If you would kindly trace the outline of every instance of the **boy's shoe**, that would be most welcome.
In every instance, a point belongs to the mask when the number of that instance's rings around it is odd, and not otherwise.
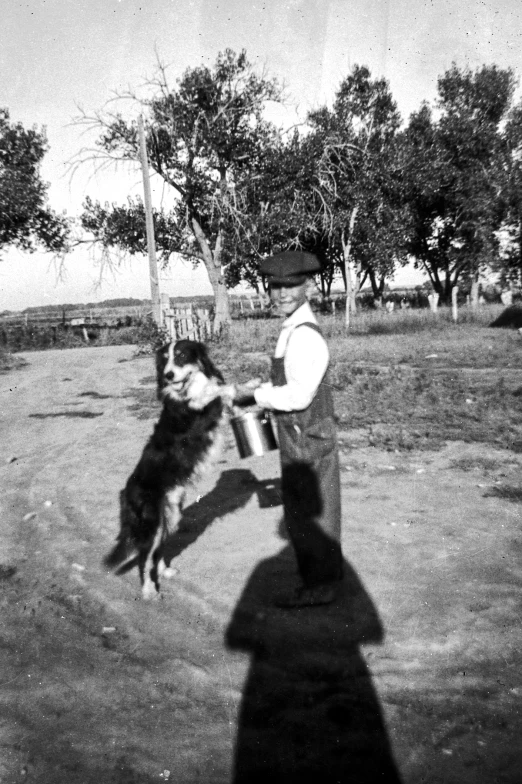
[[[288,593],[277,597],[274,602],[275,606],[285,609],[326,605],[331,603],[335,600],[337,593],[335,586],[331,584],[316,586],[311,588],[303,587],[299,587]]]

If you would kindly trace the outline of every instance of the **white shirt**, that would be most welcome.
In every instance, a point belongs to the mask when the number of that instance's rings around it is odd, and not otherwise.
[[[255,401],[260,407],[271,410],[287,411],[298,411],[306,409],[311,403],[326,372],[329,360],[328,347],[323,337],[315,330],[305,327],[295,328],[306,322],[318,323],[307,301],[290,315],[283,323],[275,351],[275,358],[284,357],[284,366],[287,383],[283,386],[273,386],[271,382],[264,383],[254,391]]]

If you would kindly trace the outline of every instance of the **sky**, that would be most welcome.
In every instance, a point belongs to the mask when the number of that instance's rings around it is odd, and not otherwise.
[[[475,68],[492,63],[513,69],[518,78],[522,77],[522,3],[517,0],[355,0],[8,0],[3,6],[0,33],[0,105],[9,109],[12,121],[20,121],[26,126],[45,126],[50,147],[41,170],[48,187],[51,207],[77,216],[87,195],[99,200],[123,202],[130,193],[140,193],[141,175],[137,169],[97,173],[88,165],[72,176],[67,163],[91,141],[83,128],[72,122],[82,109],[88,114],[103,108],[107,102],[125,112],[129,106],[114,97],[129,89],[138,90],[153,74],[158,58],[167,66],[171,85],[190,67],[213,64],[218,53],[228,47],[236,51],[246,49],[250,62],[285,84],[287,98],[285,107],[272,107],[272,118],[284,127],[305,116],[308,110],[330,102],[341,80],[355,64],[368,65],[374,78],[385,76],[404,119],[425,100],[432,102],[436,97],[437,79],[453,64]],[[60,269],[46,253],[26,254],[10,249],[0,258],[0,312],[37,305],[96,301],[117,297],[149,298],[148,259],[136,258],[112,272],[104,268],[99,258],[80,249],[69,255]],[[211,293],[205,271],[176,258],[161,278],[161,289],[172,296]],[[397,278],[395,285],[418,281],[410,272]],[[153,197],[157,204],[164,193],[153,183]]]

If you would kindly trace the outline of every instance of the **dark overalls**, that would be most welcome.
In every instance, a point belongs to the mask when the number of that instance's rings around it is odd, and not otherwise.
[[[282,474],[282,492],[286,527],[297,557],[298,568],[305,587],[310,588],[338,581],[342,576],[340,480],[338,448],[332,397],[330,387],[323,379],[309,407],[301,411],[288,412],[274,411],[277,421]],[[271,379],[273,386],[282,386],[287,383],[284,367],[284,357],[272,359]],[[306,326],[322,334],[320,328],[312,322],[305,322],[295,328]]]

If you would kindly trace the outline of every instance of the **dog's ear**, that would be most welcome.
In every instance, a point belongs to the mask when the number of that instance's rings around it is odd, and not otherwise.
[[[170,344],[169,342],[168,342],[161,345],[155,349],[155,351],[156,361],[159,362],[164,361],[164,356],[168,351]]]
[[[196,349],[197,359],[205,375],[209,378],[215,377],[223,383],[224,383],[224,379],[221,373],[212,362],[209,357],[206,347],[203,343],[197,342],[196,345]]]
[[[157,397],[161,402],[162,398],[161,392],[163,385],[163,372],[166,364],[169,346],[168,342],[155,350],[156,377]]]
[[[168,354],[169,344],[165,344],[155,350],[155,355],[156,368],[159,373],[162,370],[166,363],[167,356]]]

